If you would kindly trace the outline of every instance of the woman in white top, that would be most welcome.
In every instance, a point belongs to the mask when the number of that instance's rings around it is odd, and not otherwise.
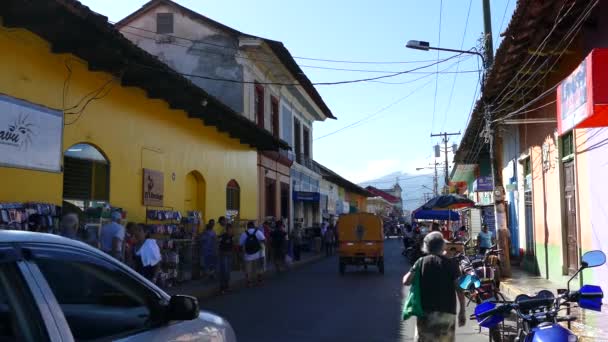
[[[148,238],[143,224],[138,224],[134,230],[134,235],[136,242],[134,250],[135,254],[134,258],[136,266],[136,270],[147,279],[155,282],[157,276],[160,270],[160,263],[162,259],[159,247],[156,240]]]

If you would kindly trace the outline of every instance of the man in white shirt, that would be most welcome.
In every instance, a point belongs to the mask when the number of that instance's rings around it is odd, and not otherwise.
[[[113,212],[111,215],[111,222],[107,224],[102,227],[100,239],[101,247],[102,251],[106,252],[115,258],[121,261],[123,260],[123,243],[125,236],[125,228],[119,223],[122,218],[121,212]]]
[[[262,283],[262,264],[264,256],[264,250],[263,246],[265,242],[265,237],[263,231],[255,227],[254,222],[249,222],[247,226],[247,230],[241,234],[239,244],[242,248],[244,257],[246,278],[248,287],[252,286],[254,280],[257,276],[257,281],[259,285]]]

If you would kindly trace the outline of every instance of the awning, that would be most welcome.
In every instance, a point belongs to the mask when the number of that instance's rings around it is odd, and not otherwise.
[[[310,192],[294,191],[293,194],[293,200],[296,201],[320,202],[320,193],[318,192]]]
[[[438,220],[447,220],[456,221],[460,220],[460,216],[458,212],[454,211],[442,210],[417,210],[411,215],[415,219]]]

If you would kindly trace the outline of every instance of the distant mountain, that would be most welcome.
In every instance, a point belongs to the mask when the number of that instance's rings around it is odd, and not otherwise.
[[[392,188],[397,181],[403,190],[402,196],[403,198],[405,210],[413,210],[421,206],[424,201],[424,193],[432,193],[434,173],[417,173],[415,174],[403,172],[394,172],[372,180],[359,183],[360,186],[365,187],[370,185],[380,189],[387,189]],[[439,190],[443,187],[444,183],[442,175],[439,175]]]

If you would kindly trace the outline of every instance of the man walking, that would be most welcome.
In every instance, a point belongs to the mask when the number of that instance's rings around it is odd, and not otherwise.
[[[102,228],[100,237],[101,241],[101,249],[108,254],[121,261],[123,261],[123,243],[125,236],[125,228],[119,223],[122,218],[121,212],[116,211],[111,213],[111,222],[103,226]]]
[[[225,228],[225,232],[219,236],[219,268],[220,290],[222,294],[226,293],[229,290],[230,276],[232,269],[232,264],[234,252],[234,238],[232,228],[232,224],[228,223]]]
[[[326,229],[325,234],[323,237],[325,246],[326,256],[332,256],[335,243],[335,236],[334,229],[330,227],[330,228]]]
[[[286,233],[283,226],[282,221],[277,221],[275,229],[271,233],[271,238],[272,252],[275,268],[277,272],[281,272],[282,269],[286,270],[285,262],[286,252]]]
[[[253,281],[257,278],[258,285],[261,285],[262,281],[262,263],[264,255],[263,254],[263,246],[266,240],[263,233],[260,229],[256,228],[254,222],[249,222],[247,226],[247,230],[241,234],[239,244],[243,249],[247,286],[250,287],[253,285]]]

